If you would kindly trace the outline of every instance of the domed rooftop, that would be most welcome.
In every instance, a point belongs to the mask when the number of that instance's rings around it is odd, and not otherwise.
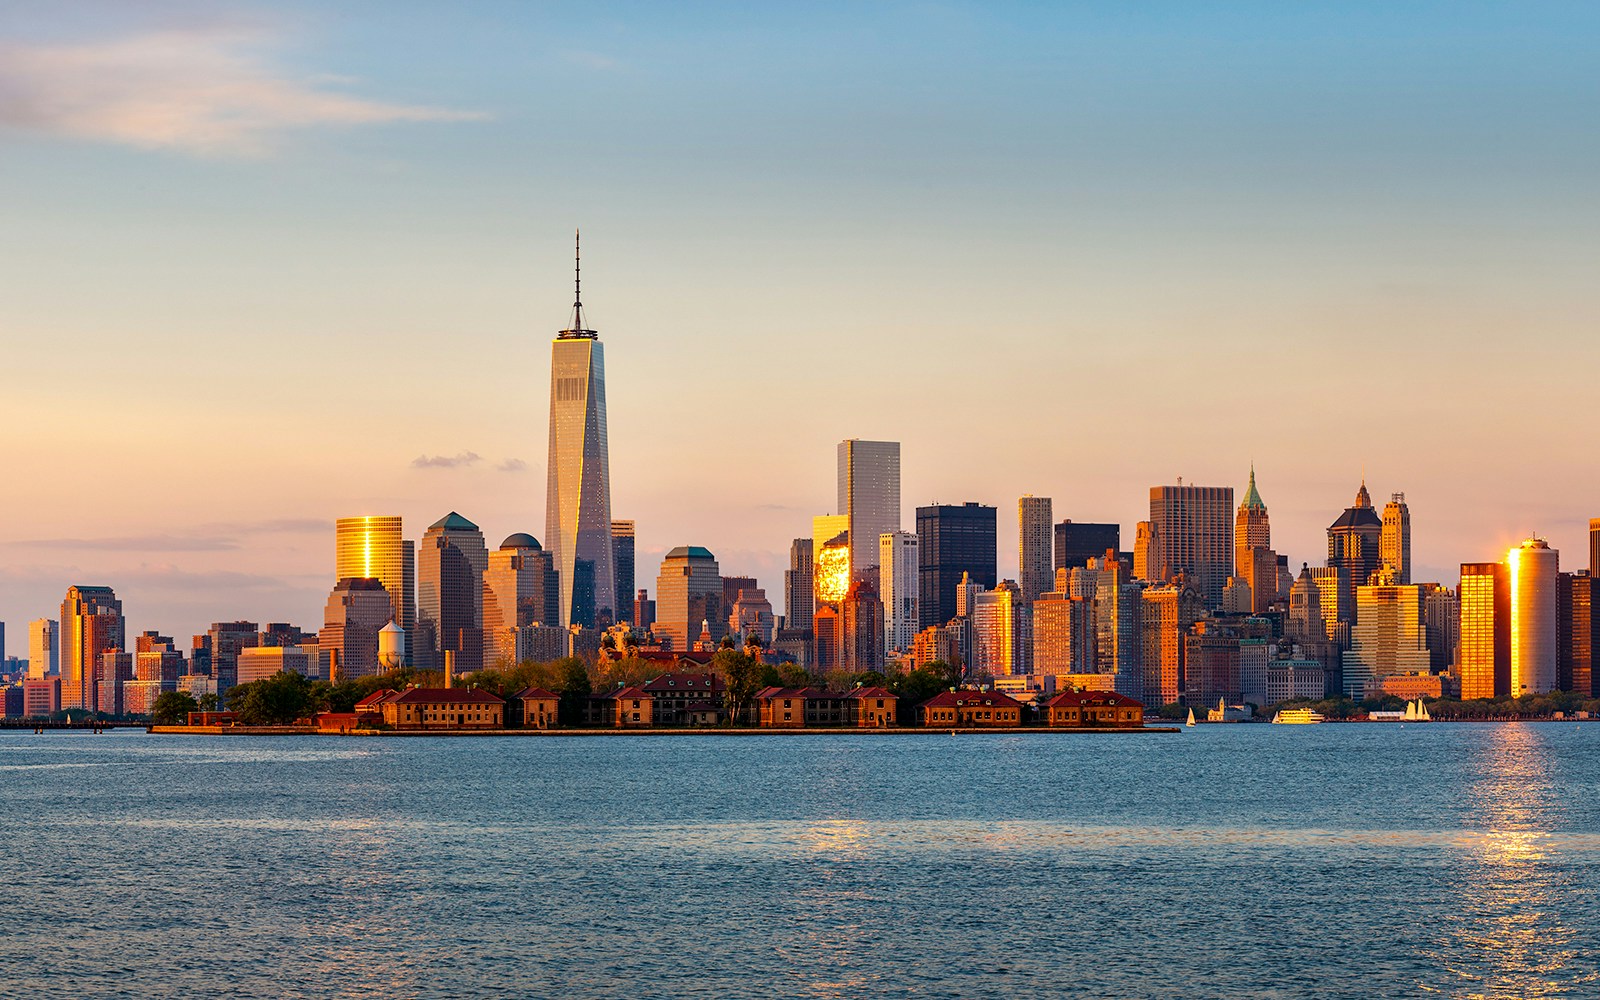
[[[541,550],[542,546],[536,538],[529,533],[517,532],[506,537],[499,547],[501,550],[512,549],[526,549]]]

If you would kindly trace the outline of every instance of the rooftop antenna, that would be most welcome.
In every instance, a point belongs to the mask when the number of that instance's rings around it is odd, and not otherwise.
[[[560,339],[596,339],[597,335],[596,331],[586,328],[581,299],[581,230],[575,228],[575,298],[571,323],[569,329],[560,331]]]

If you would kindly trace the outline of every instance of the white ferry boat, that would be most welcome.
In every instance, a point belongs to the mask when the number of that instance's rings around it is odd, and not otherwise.
[[[1325,721],[1325,717],[1309,708],[1292,708],[1279,710],[1272,720],[1272,724],[1315,724]]]

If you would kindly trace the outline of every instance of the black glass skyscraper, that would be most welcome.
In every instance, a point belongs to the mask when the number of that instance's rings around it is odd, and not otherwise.
[[[916,523],[919,545],[920,624],[923,628],[944,624],[956,616],[956,587],[965,572],[984,589],[993,588],[997,581],[997,516],[995,507],[970,502],[960,505],[937,505],[916,508]]]

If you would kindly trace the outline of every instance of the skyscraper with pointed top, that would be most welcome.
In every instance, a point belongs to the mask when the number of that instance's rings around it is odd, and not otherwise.
[[[558,576],[560,623],[590,627],[615,619],[614,577],[604,354],[597,332],[586,327],[581,295],[581,246],[575,237],[575,299],[569,328],[559,332],[552,347],[546,523],[546,543],[554,559]]]

